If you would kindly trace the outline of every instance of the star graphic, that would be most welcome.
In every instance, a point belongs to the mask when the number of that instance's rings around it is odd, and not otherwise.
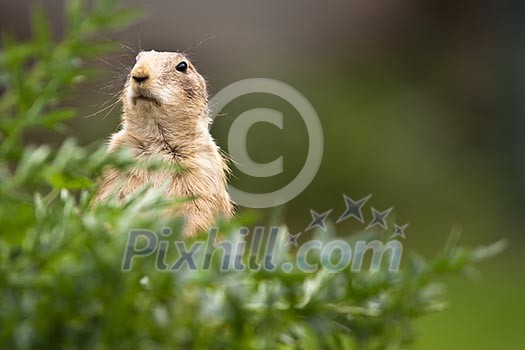
[[[362,213],[362,209],[365,204],[370,198],[373,195],[371,194],[357,201],[355,201],[351,198],[344,194],[343,195],[345,201],[346,207],[345,212],[340,216],[336,223],[338,223],[350,217],[354,217],[362,223],[364,223],[363,215]]]
[[[285,244],[289,245],[290,244],[296,246],[294,247],[298,247],[298,245],[297,241],[298,237],[302,234],[302,232],[296,233],[298,234],[293,235],[290,233],[288,233],[288,242]]]
[[[372,207],[371,209],[374,217],[367,227],[366,229],[368,229],[376,225],[378,225],[385,229],[387,229],[387,225],[385,221],[386,218],[393,209],[393,207],[390,208],[382,212],[380,212],[374,208]]]
[[[402,226],[398,226],[397,224],[394,224],[395,229],[393,235],[390,237],[392,238],[396,238],[394,237],[400,236],[404,239],[406,238],[405,235],[405,230],[409,225],[409,223],[406,224]]]
[[[312,217],[312,221],[305,230],[305,232],[315,227],[318,227],[324,230],[326,230],[325,221],[329,215],[332,211],[332,209],[329,210],[324,213],[320,214],[311,209],[310,208],[310,212]]]

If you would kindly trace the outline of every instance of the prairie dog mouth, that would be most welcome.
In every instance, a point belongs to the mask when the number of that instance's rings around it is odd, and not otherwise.
[[[137,101],[143,101],[153,103],[157,106],[160,107],[160,101],[156,98],[150,94],[143,91],[134,91],[133,94],[132,99],[133,105],[137,105]]]

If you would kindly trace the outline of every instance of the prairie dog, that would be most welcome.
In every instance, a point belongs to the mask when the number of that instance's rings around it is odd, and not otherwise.
[[[218,217],[230,217],[233,213],[233,206],[227,191],[227,179],[228,168],[208,130],[211,120],[208,115],[207,90],[205,81],[185,55],[179,53],[147,51],[139,53],[125,84],[122,95],[123,109],[121,129],[110,138],[108,150],[110,152],[122,147],[130,149],[137,160],[146,160],[151,157],[159,157],[167,163],[181,166],[184,170],[180,172],[165,170],[149,170],[137,167],[125,171],[109,170],[102,176],[100,189],[95,198],[96,202],[103,201],[109,197],[116,195],[122,200],[132,193],[147,185],[155,189],[167,184],[164,197],[171,199],[194,197],[179,207],[167,210],[166,215],[182,215],[185,219],[184,236],[192,236],[208,229]]]

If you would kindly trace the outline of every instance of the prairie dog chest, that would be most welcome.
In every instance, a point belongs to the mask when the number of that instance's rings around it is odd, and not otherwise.
[[[166,142],[157,142],[145,144],[141,143],[133,146],[133,150],[136,158],[140,161],[157,160],[171,164],[175,164],[182,165],[184,158],[185,158],[182,147],[178,146],[171,145]]]
[[[196,184],[203,181],[208,181],[215,177],[220,179],[224,176],[223,161],[216,149],[208,145],[196,145],[184,147],[171,145],[165,142],[155,142],[157,143],[144,144],[134,147],[135,158],[140,161],[160,161],[169,166],[165,169],[153,170],[151,171],[144,169],[143,174],[151,178],[153,177],[157,178],[156,182],[167,177],[190,180]]]

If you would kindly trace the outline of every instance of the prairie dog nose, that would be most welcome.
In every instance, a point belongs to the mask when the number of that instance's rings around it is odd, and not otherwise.
[[[142,66],[133,70],[131,75],[133,80],[137,83],[142,83],[149,79],[150,75],[148,69]]]

